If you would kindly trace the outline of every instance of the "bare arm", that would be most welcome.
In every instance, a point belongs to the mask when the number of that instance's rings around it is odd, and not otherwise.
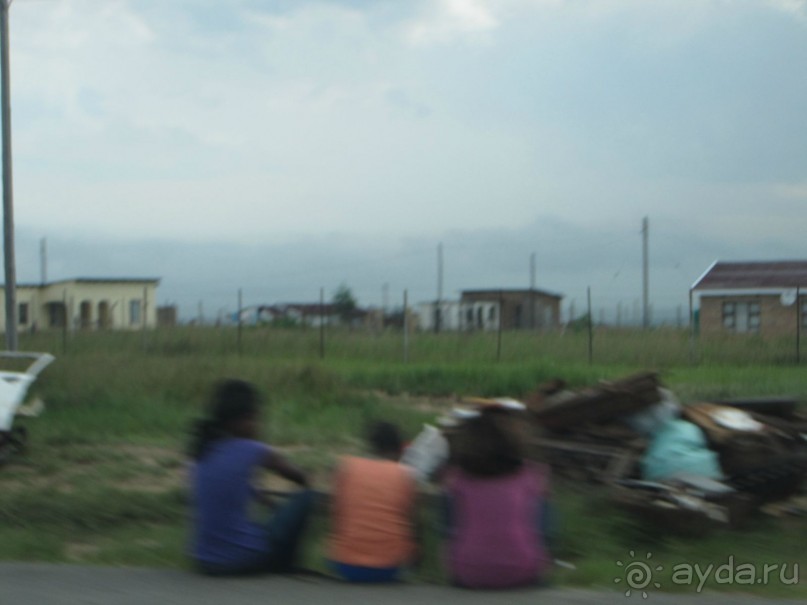
[[[274,472],[280,476],[293,482],[303,487],[308,487],[309,483],[308,478],[303,470],[287,460],[282,454],[272,449],[267,454],[263,462],[263,466],[267,469]]]

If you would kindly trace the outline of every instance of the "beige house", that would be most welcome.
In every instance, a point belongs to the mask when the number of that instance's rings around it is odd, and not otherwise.
[[[692,286],[691,293],[698,326],[702,334],[755,333],[764,336],[786,336],[807,329],[807,261],[773,261],[735,262],[715,261]]]
[[[460,320],[462,330],[485,330],[498,329],[500,323],[503,330],[529,330],[548,331],[560,327],[560,306],[562,295],[536,289],[488,289],[484,290],[462,290],[460,303],[462,308]]]
[[[75,278],[38,285],[21,284],[16,287],[18,330],[57,329],[83,330],[104,329],[133,330],[157,327],[156,289],[159,284],[159,278]],[[5,296],[0,298],[0,328],[5,331]]]

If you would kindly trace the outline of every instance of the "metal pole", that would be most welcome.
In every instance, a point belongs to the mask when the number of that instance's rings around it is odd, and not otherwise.
[[[237,301],[238,305],[238,314],[237,343],[237,348],[239,357],[242,356],[243,351],[242,350],[242,289],[238,289],[238,297]]]
[[[497,315],[498,320],[497,333],[497,345],[496,360],[500,362],[501,356],[502,330],[503,318],[503,295],[501,289],[499,292],[499,307]]]
[[[591,294],[591,290],[590,285],[587,289],[588,330],[588,361],[590,366],[593,362],[593,324],[592,317]]]
[[[530,255],[530,327],[533,331],[535,328],[535,297],[536,275],[536,256],[534,252]]]
[[[404,348],[403,357],[404,363],[408,363],[409,359],[409,325],[408,302],[408,290],[404,290],[403,305],[403,350]]]
[[[642,225],[643,257],[643,307],[642,324],[644,329],[648,328],[650,323],[649,310],[649,270],[648,247],[648,239],[649,225],[648,218],[644,217]]]
[[[147,320],[148,306],[147,291],[147,287],[144,287],[143,292],[143,305],[141,321],[142,325],[141,331],[142,333],[142,347],[145,352],[147,349]]]
[[[47,243],[45,238],[42,238],[40,246],[41,276],[41,285],[45,285],[47,282]]]
[[[62,341],[62,345],[63,354],[67,352],[67,324],[68,320],[67,301],[67,296],[66,289],[63,289],[63,320]]]
[[[796,363],[799,364],[800,362],[800,339],[802,316],[801,310],[800,291],[800,287],[796,287],[796,310],[797,308],[796,316],[797,320],[796,333]]]
[[[9,7],[12,0],[0,0],[0,34],[2,38],[0,46],[0,63],[2,86],[2,138],[3,172],[3,205],[4,219],[3,223],[5,284],[5,339],[7,351],[17,351],[18,345],[16,295],[16,281],[14,233],[12,166],[11,143],[10,77],[9,24]]]
[[[320,292],[320,324],[319,355],[321,359],[324,359],[325,354],[324,331],[325,318],[324,309],[324,288],[321,287]]]
[[[442,302],[443,280],[443,250],[442,243],[438,243],[438,281],[437,300],[435,320],[435,333],[440,333],[442,325]]]
[[[690,362],[694,364],[696,361],[696,352],[695,348],[696,336],[696,328],[694,318],[694,307],[693,292],[691,288],[689,291],[689,312],[690,334]]]

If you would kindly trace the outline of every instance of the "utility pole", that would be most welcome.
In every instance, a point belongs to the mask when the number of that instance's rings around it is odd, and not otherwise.
[[[533,331],[535,328],[535,319],[536,311],[535,298],[536,276],[536,256],[534,252],[530,255],[530,327]]]
[[[645,330],[650,326],[649,304],[649,271],[648,248],[648,239],[649,225],[648,218],[644,217],[642,224],[643,260],[643,304],[642,325]]]
[[[45,238],[42,238],[40,244],[41,280],[41,285],[46,285],[47,281],[47,243]]]
[[[13,206],[13,193],[11,143],[10,78],[9,9],[12,0],[0,0],[0,34],[2,38],[0,45],[0,64],[2,87],[0,102],[2,106],[3,204],[4,218],[3,222],[5,285],[4,289],[5,299],[5,339],[7,351],[16,351],[18,347],[16,296],[16,281]]]
[[[441,331],[442,317],[442,303],[443,281],[443,248],[442,243],[438,243],[438,280],[437,301],[435,315],[435,332],[438,333]]]

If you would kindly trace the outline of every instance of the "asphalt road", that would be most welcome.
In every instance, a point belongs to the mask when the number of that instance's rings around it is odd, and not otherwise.
[[[326,579],[271,576],[236,579],[207,578],[180,571],[144,569],[10,563],[0,565],[0,605],[245,605],[249,604],[310,605],[321,603],[329,605],[350,605],[368,603],[375,605],[408,605],[437,603],[451,605],[489,605],[494,602],[514,605],[544,603],[555,605],[624,605],[628,603],[646,603],[656,605],[690,604],[705,605],[778,605],[805,602],[766,599],[736,594],[716,593],[699,595],[650,593],[646,600],[635,592],[630,598],[619,592],[598,592],[568,589],[537,589],[493,592],[473,591],[426,585],[357,586],[337,583]]]

